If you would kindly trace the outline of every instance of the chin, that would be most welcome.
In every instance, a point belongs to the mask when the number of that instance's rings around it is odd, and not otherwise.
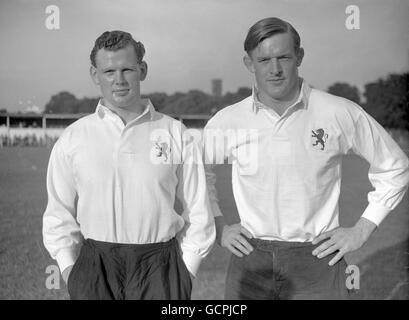
[[[281,100],[285,97],[285,93],[281,90],[275,90],[273,91],[269,91],[268,94],[272,99],[277,100]]]
[[[130,104],[132,100],[128,98],[118,99],[117,97],[116,99],[112,99],[114,100],[112,101],[115,106],[119,108],[121,107],[125,107],[129,105]]]
[[[116,108],[124,108],[127,104],[123,102],[120,102],[115,100],[112,100],[108,101],[108,103],[111,107]]]

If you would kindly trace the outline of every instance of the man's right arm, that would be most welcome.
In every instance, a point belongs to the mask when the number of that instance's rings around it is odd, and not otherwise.
[[[204,140],[203,144],[204,148],[203,154],[204,154],[206,181],[209,199],[212,212],[215,218],[216,234],[216,242],[221,246],[226,248],[234,254],[242,258],[243,253],[247,255],[254,249],[243,236],[244,235],[249,238],[252,237],[251,233],[239,224],[227,225],[227,224],[219,206],[216,185],[216,176],[214,169],[221,159],[225,159],[227,156],[226,147],[224,138],[218,138],[214,136],[216,132],[215,131],[211,132],[211,128],[207,126],[204,132]],[[222,134],[222,133],[219,129],[217,133]]]
[[[77,257],[77,251],[82,239],[80,228],[76,220],[76,210],[77,194],[74,177],[69,159],[65,151],[64,140],[60,138],[54,146],[50,156],[47,173],[47,186],[48,200],[47,207],[43,216],[43,243],[53,259],[56,259],[65,281],[67,281],[69,273]]]

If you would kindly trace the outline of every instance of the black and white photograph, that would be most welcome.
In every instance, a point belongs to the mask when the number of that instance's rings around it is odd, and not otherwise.
[[[250,300],[409,300],[409,12],[409,0],[274,0],[77,0],[4,0],[0,1],[0,300],[162,300],[156,316],[207,317],[243,317],[251,311]]]

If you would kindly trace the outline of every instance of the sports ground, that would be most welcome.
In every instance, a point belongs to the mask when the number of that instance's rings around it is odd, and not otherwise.
[[[50,274],[46,273],[47,267],[56,264],[49,256],[42,243],[41,229],[42,225],[42,215],[46,206],[47,197],[45,183],[46,170],[50,149],[44,147],[0,148],[0,299],[68,299],[67,289],[61,280],[60,289],[47,289],[46,281]],[[358,266],[360,273],[359,289],[355,295],[354,299],[409,299],[409,262],[409,198],[407,194],[394,211],[388,216],[363,247],[347,256],[347,262]],[[372,189],[367,177],[368,164],[355,156],[347,156],[343,162],[343,176],[340,205],[340,222],[342,226],[352,226],[363,212],[367,203],[367,192]],[[195,281],[193,288],[193,299],[222,299],[225,274],[230,254],[226,250],[215,245],[211,253],[201,266],[200,279]],[[232,195],[230,177],[230,167],[226,165],[217,169],[218,178],[217,187],[219,191],[220,205],[229,222],[238,222],[237,212]]]

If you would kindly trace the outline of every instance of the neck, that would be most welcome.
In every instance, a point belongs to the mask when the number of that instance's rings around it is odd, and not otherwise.
[[[298,98],[300,93],[301,87],[301,81],[297,81],[297,82],[293,90],[291,95],[285,99],[281,100],[277,100],[272,98],[264,93],[262,91],[258,92],[257,96],[260,102],[261,102],[266,106],[274,110],[277,114],[281,116],[291,105],[293,105]]]
[[[135,103],[129,106],[123,107],[116,107],[107,102],[104,98],[103,100],[103,104],[113,112],[117,114],[121,119],[125,125],[136,118],[142,114],[148,104],[142,99],[140,99]]]

